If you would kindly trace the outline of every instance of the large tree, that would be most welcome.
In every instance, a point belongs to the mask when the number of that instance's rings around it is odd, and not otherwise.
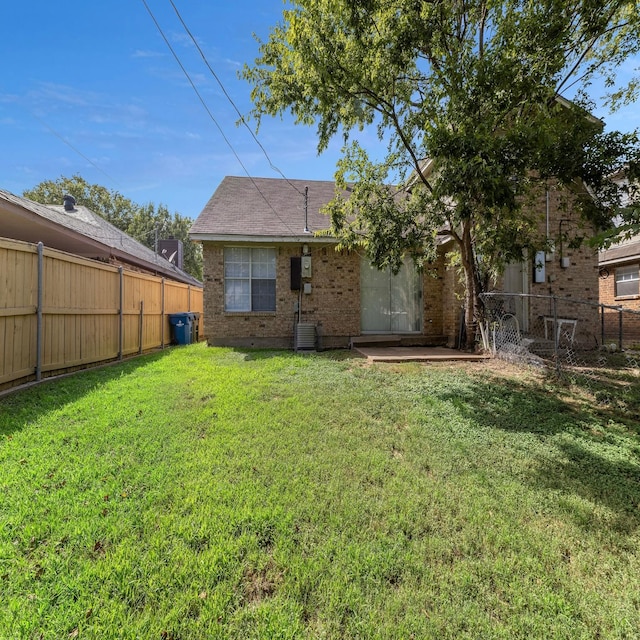
[[[632,100],[636,84],[616,85],[615,68],[640,50],[638,0],[295,0],[284,13],[282,23],[274,27],[255,64],[244,68],[243,75],[253,86],[254,118],[291,112],[298,123],[317,126],[319,153],[325,150],[333,136],[344,135],[345,146],[336,171],[337,195],[327,209],[331,216],[331,231],[345,247],[364,246],[374,265],[398,268],[405,254],[413,255],[421,264],[434,258],[438,242],[445,238],[453,242],[464,276],[468,346],[474,344],[475,324],[481,313],[481,294],[490,278],[539,243],[537,221],[528,201],[535,189],[552,182],[567,186],[588,182],[590,191],[575,189],[576,206],[587,221],[606,228],[621,195],[605,176],[635,161],[628,154],[637,144],[636,135],[604,134],[600,123],[587,115],[585,108],[561,99],[559,93],[576,81],[585,86],[597,75],[605,73],[613,102]],[[358,130],[376,126],[379,138],[388,144],[385,157],[372,159],[358,143]],[[354,183],[348,201],[340,195],[346,183]],[[392,182],[404,188],[389,189]]]
[[[26,190],[23,195],[30,199],[43,204],[62,204],[64,195],[72,195],[78,204],[87,207],[142,244],[155,251],[157,239],[172,237],[181,240],[183,244],[184,271],[202,281],[203,260],[201,247],[188,238],[192,220],[177,213],[171,214],[166,206],[161,204],[157,206],[153,203],[142,205],[136,203],[117,192],[95,184],[91,184],[78,175],[74,175],[70,178],[61,177],[56,180],[43,181],[30,190]]]

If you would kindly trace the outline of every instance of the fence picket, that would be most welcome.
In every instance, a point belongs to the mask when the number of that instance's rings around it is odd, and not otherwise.
[[[201,315],[199,322],[203,323],[203,293],[201,288],[97,262],[34,244],[0,238],[0,270],[5,286],[0,288],[0,389],[59,373],[69,369],[117,359],[124,356],[165,346],[170,330],[168,314],[193,310]],[[204,334],[200,323],[199,334]]]

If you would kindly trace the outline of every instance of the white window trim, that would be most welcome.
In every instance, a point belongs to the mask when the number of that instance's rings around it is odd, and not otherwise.
[[[275,313],[277,300],[276,298],[275,285],[277,278],[277,255],[276,248],[272,246],[264,246],[228,245],[223,248],[223,296],[224,312],[228,314],[265,314],[270,315]],[[274,284],[273,305],[273,309],[269,310],[255,310],[252,308],[253,300],[253,293],[252,289],[253,281],[257,279],[253,277],[253,251],[268,250],[273,252],[274,266],[274,278],[265,278],[265,280],[273,280]],[[226,276],[227,251],[232,249],[245,249],[249,251],[249,277]],[[227,281],[248,281],[249,285],[248,302],[249,300],[249,308],[239,309],[229,309],[227,306]]]
[[[636,297],[640,295],[640,265],[636,264],[617,267],[615,273],[615,297],[619,298]],[[636,282],[634,291],[627,293],[626,292],[620,293],[618,289],[621,283],[625,289],[628,287],[633,287],[632,283]]]

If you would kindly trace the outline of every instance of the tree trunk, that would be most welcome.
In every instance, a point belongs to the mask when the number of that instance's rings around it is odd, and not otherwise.
[[[480,297],[481,287],[478,275],[476,272],[476,266],[471,235],[471,226],[469,222],[466,222],[463,227],[460,246],[461,254],[461,260],[464,272],[465,282],[465,322],[466,336],[465,349],[470,350],[475,350],[477,327],[481,317],[482,305]]]

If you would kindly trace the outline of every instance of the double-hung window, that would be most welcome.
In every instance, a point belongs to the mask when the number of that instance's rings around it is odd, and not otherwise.
[[[633,265],[631,266],[617,267],[615,274],[616,297],[639,295],[640,291],[639,265]]]
[[[225,297],[225,311],[232,312],[239,312],[276,311],[276,261],[275,248],[265,248],[227,247],[224,251]]]

